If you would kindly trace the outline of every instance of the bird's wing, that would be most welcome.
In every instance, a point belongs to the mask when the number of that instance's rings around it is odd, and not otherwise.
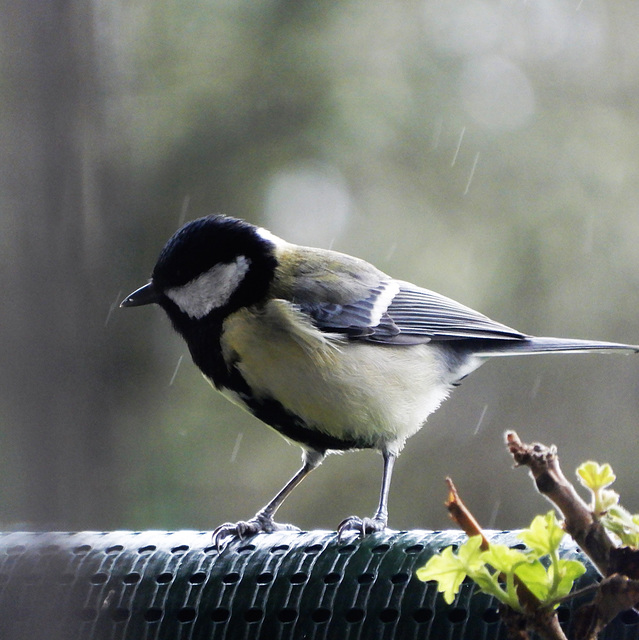
[[[311,318],[313,324],[323,331],[343,333],[352,338],[365,338],[377,332],[388,336],[397,335],[399,331],[388,317],[386,312],[393,299],[399,292],[399,283],[363,260],[333,251],[300,247],[293,252],[285,253],[279,256],[280,267],[272,293],[273,297],[280,297],[292,303]]]
[[[450,340],[472,338],[505,339],[525,339],[525,335],[450,299],[433,292],[402,281],[394,280],[365,261],[335,252],[312,249],[306,249],[288,258],[284,256],[280,258],[284,267],[274,294],[288,300],[310,317],[313,323],[322,331],[344,333],[350,338],[388,344],[413,344],[437,340]]]
[[[399,292],[392,300],[387,310],[387,314],[398,328],[400,332],[395,341],[400,342],[409,338],[427,337],[432,340],[451,340],[472,338],[487,339],[524,340],[527,336],[472,309],[440,294],[399,280]],[[374,333],[370,339],[386,342],[382,335],[379,339]]]

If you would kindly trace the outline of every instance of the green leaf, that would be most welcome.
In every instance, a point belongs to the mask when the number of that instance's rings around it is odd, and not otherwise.
[[[459,549],[457,554],[453,553],[453,547],[447,547],[439,555],[435,555],[430,558],[424,567],[417,570],[417,578],[423,581],[436,580],[438,584],[438,591],[443,593],[444,599],[448,604],[452,604],[461,584],[468,573],[481,570],[482,564],[480,554],[480,548],[482,541],[481,536],[474,536],[464,543]]]
[[[561,559],[558,563],[558,570],[561,576],[557,586],[552,594],[550,594],[553,599],[563,597],[571,591],[575,580],[577,579],[586,572],[586,568],[584,564],[579,561],[573,560],[567,560]],[[554,564],[549,570],[553,568]]]
[[[529,562],[528,556],[521,551],[507,547],[506,545],[496,544],[491,544],[488,550],[482,553],[481,559],[495,569],[498,573],[511,574],[520,564]]]
[[[554,510],[545,515],[536,517],[529,528],[518,535],[531,550],[524,552],[499,544],[493,544],[485,551],[481,550],[482,540],[480,536],[471,537],[454,553],[452,547],[448,547],[439,554],[431,557],[424,567],[417,570],[417,577],[423,581],[436,580],[446,602],[452,605],[466,576],[470,577],[482,591],[517,610],[522,610],[517,594],[516,579],[520,580],[539,600],[542,606],[547,605],[570,592],[575,580],[585,572],[585,565],[575,560],[560,560],[557,550],[565,533],[557,520]],[[630,514],[620,514],[624,516],[616,522],[617,528],[623,529],[621,522],[633,524]],[[547,569],[539,559],[550,556],[550,564]]]
[[[609,509],[607,515],[610,520],[617,522],[622,526],[631,529],[639,530],[637,519],[639,517],[630,513],[630,512],[620,505],[615,505]]]
[[[518,578],[524,582],[526,586],[542,603],[547,600],[550,593],[552,583],[552,579],[549,575],[546,569],[538,559],[520,566],[514,571]]]
[[[556,563],[552,563],[547,570],[538,559],[531,563],[519,566],[515,572],[519,579],[523,581],[530,591],[539,599],[542,606],[553,600],[567,595],[571,590],[575,580],[585,573],[586,569],[581,562],[573,560],[560,560]],[[556,570],[559,575],[558,579],[553,578]]]
[[[602,525],[609,531],[616,535],[623,545],[630,546],[635,548],[639,546],[639,516],[632,514],[620,505],[616,504],[608,509],[601,519]]]
[[[618,493],[612,490],[607,489],[603,489],[598,492],[597,497],[597,513],[605,513],[605,512],[619,504],[619,499],[620,497]]]
[[[506,594],[500,586],[497,574],[491,574],[486,565],[484,565],[478,570],[472,572],[471,578],[483,592],[494,596],[504,603],[506,600]]]
[[[481,536],[472,536],[459,548],[458,555],[460,559],[469,570],[482,566],[483,562],[481,559],[482,552],[481,547],[483,541]]]
[[[577,474],[582,485],[595,492],[607,487],[615,481],[616,477],[612,469],[611,465],[607,463],[600,465],[596,462],[592,461],[588,461],[577,467]]]
[[[551,510],[543,516],[540,515],[535,517],[529,528],[521,531],[518,536],[529,548],[533,550],[538,558],[548,554],[554,553],[558,548],[565,533],[563,529],[557,520],[555,512]]]
[[[438,584],[438,591],[442,593],[447,604],[452,604],[458,591],[460,586],[467,574],[461,563],[459,563],[457,558],[452,552],[452,547],[447,547],[441,554],[432,556],[428,561],[425,566],[417,570],[417,578],[423,581],[436,580]]]

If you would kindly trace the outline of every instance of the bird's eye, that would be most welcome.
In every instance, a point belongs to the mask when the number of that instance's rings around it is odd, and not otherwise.
[[[219,263],[184,285],[167,289],[165,293],[183,312],[195,319],[200,319],[207,315],[213,310],[223,307],[228,302],[243,280],[250,266],[250,261],[247,257],[242,255],[231,262],[225,263]]]

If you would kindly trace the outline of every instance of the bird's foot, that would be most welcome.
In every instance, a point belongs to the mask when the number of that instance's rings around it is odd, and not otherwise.
[[[222,550],[224,546],[236,538],[241,540],[259,533],[271,533],[277,531],[299,531],[299,529],[293,525],[276,523],[272,518],[261,513],[257,513],[255,517],[247,521],[240,521],[236,523],[225,523],[215,528],[212,534],[212,541],[218,551]]]
[[[360,518],[356,516],[349,516],[340,523],[337,528],[338,540],[342,540],[345,535],[351,532],[356,532],[358,537],[362,538],[372,533],[383,531],[387,528],[387,519],[377,518]]]

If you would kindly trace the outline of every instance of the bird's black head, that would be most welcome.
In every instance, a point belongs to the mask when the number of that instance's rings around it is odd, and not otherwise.
[[[213,319],[219,320],[242,307],[259,303],[266,296],[276,268],[275,247],[274,242],[252,225],[244,221],[224,216],[212,215],[187,223],[170,238],[162,250],[153,271],[150,283],[132,294],[122,302],[122,306],[135,306],[157,302],[164,308],[178,331],[184,335],[195,324],[206,323]]]

